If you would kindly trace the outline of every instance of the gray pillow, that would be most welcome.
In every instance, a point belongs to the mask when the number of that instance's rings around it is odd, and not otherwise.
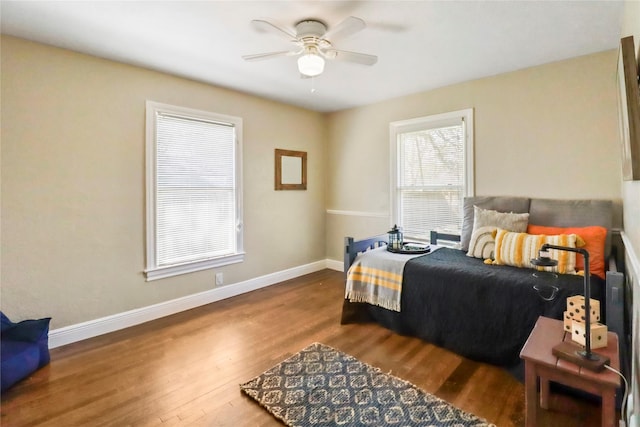
[[[529,212],[530,199],[525,197],[497,196],[476,196],[472,197],[465,197],[463,204],[463,223],[461,233],[461,250],[468,251],[474,224],[474,205],[486,209],[495,210],[499,212],[503,212],[524,213]]]
[[[468,256],[480,258],[493,258],[494,242],[491,231],[498,228],[519,233],[526,232],[528,223],[529,213],[507,213],[499,212],[494,210],[484,209],[474,206],[474,224],[469,247]],[[478,243],[482,243],[482,248],[478,247]]]

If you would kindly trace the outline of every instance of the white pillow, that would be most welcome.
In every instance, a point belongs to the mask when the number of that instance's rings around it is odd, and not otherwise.
[[[492,226],[484,226],[473,230],[470,241],[467,256],[484,259],[493,258],[494,255],[495,241],[494,235],[498,227]]]

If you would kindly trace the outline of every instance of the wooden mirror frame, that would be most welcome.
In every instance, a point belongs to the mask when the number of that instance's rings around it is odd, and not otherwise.
[[[302,151],[298,151],[279,149],[275,149],[275,190],[307,190],[307,153]],[[296,157],[301,158],[301,183],[283,183],[282,178],[283,180],[283,157]]]
[[[622,166],[623,181],[640,180],[640,90],[638,80],[638,66],[636,58],[633,35],[621,39],[618,61],[619,107],[619,114],[623,153]]]

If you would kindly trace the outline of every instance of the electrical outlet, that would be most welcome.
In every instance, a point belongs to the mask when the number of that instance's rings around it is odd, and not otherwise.
[[[223,285],[223,273],[221,272],[215,274],[215,284],[218,286]]]

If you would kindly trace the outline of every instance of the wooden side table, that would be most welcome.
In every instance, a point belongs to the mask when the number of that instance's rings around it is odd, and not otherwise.
[[[563,341],[571,341],[571,336],[563,330],[563,321],[543,317],[539,317],[526,343],[521,351],[520,356],[525,362],[525,387],[526,427],[536,427],[537,405],[537,381],[540,377],[540,406],[544,409],[548,409],[549,382],[553,381],[591,393],[602,397],[602,427],[614,427],[616,423],[615,408],[615,396],[616,390],[620,383],[620,379],[617,374],[607,369],[598,373],[587,370],[567,361],[559,359],[552,354],[552,347]],[[610,367],[620,370],[619,361],[618,338],[616,334],[608,331],[608,346],[604,348],[598,348],[593,352],[610,357]]]

